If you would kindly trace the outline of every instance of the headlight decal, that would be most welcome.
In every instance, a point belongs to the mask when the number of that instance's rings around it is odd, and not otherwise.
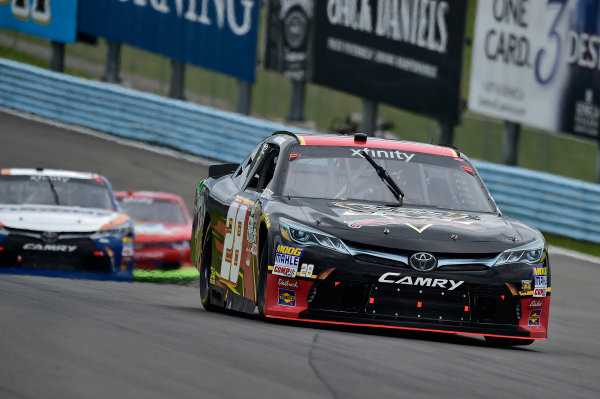
[[[516,263],[539,264],[545,259],[546,248],[543,240],[537,240],[524,246],[519,247],[507,250],[501,253],[493,266],[497,266],[507,264]]]
[[[283,238],[289,242],[303,246],[317,246],[322,247],[343,253],[348,254],[350,253],[345,244],[338,238],[331,235],[301,224],[292,221],[282,217],[279,222]]]

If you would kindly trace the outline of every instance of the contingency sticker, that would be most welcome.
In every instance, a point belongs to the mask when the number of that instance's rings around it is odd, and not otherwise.
[[[278,299],[278,304],[280,305],[294,307],[296,306],[296,294],[294,290],[284,289],[279,288],[281,289],[278,289],[279,294]]]
[[[531,326],[539,326],[540,324],[541,315],[542,309],[535,309],[530,312],[530,313],[528,321],[528,325]]]
[[[298,270],[298,265],[304,249],[302,248],[278,244],[276,249],[274,266],[272,274],[288,277],[295,277]]]

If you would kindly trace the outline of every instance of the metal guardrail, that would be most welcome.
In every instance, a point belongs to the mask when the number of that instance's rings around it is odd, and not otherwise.
[[[124,137],[163,145],[188,153],[228,162],[238,162],[263,138],[278,130],[300,131],[292,127],[205,107],[104,83],[91,81],[53,72],[0,58],[0,105],[61,121],[78,125]],[[540,172],[477,161],[475,164],[503,213],[526,222],[545,232],[600,243],[600,185],[593,184]]]

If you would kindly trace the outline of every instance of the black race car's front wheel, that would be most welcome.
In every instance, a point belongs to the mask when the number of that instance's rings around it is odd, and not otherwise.
[[[199,284],[200,296],[203,307],[208,311],[213,311],[218,309],[218,307],[211,303],[210,280],[212,247],[212,230],[209,226],[205,233],[201,258],[200,261],[200,278]]]
[[[533,339],[525,339],[505,338],[489,336],[485,336],[485,339],[488,345],[496,347],[522,346],[531,345],[534,341]]]

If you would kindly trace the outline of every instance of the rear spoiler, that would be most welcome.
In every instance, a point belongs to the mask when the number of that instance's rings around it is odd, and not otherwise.
[[[230,163],[226,164],[221,164],[213,165],[209,166],[209,170],[208,171],[209,177],[214,178],[219,178],[226,175],[233,173],[237,168],[240,165],[236,163]]]

